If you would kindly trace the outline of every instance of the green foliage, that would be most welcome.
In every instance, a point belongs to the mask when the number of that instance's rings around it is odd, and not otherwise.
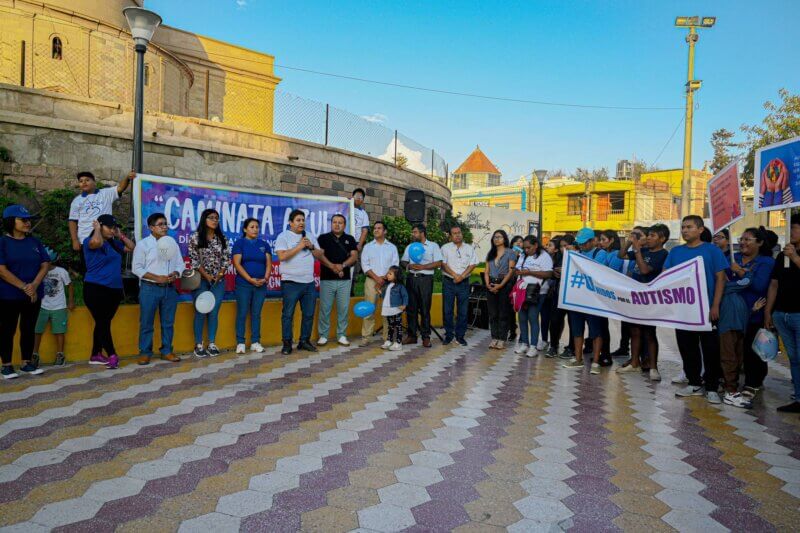
[[[730,148],[737,146],[731,141],[736,134],[724,128],[720,128],[712,133],[710,144],[711,144],[714,151],[714,156],[711,165],[711,171],[715,174],[721,170],[733,161],[733,156],[730,152]]]
[[[445,212],[444,219],[440,218],[439,210],[434,207],[429,207],[427,214],[426,227],[428,239],[435,242],[441,246],[449,241],[448,230],[454,225],[461,227],[465,242],[471,243],[473,239],[472,233],[464,221],[457,217],[453,216],[452,212]],[[411,234],[412,226],[404,217],[385,216],[384,221],[387,227],[389,240],[397,246],[401,256],[406,246],[412,242]]]
[[[0,146],[0,161],[3,162],[11,162],[12,158],[11,151],[7,148],[3,146]]]

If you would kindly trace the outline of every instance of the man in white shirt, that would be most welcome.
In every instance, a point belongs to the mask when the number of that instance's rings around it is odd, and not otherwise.
[[[385,276],[391,266],[399,266],[399,255],[396,246],[386,239],[386,225],[381,221],[376,221],[373,226],[373,240],[364,247],[361,256],[361,264],[366,277],[364,288],[364,300],[375,303],[376,309],[380,309],[377,302],[381,291],[385,283]],[[362,338],[361,345],[365,346],[369,343],[374,332],[374,314],[363,319],[362,326]],[[382,335],[385,342],[388,338],[388,323],[384,316],[382,322]]]
[[[421,333],[424,348],[431,347],[430,336],[431,330],[430,321],[433,287],[433,276],[436,269],[441,267],[442,257],[440,247],[434,242],[427,240],[426,229],[423,224],[415,224],[412,229],[412,242],[418,242],[422,244],[425,250],[420,263],[411,263],[409,255],[409,245],[405,249],[400,262],[408,272],[406,287],[409,294],[409,304],[406,309],[408,326],[408,336],[403,340],[403,345],[416,344],[418,333]]]
[[[168,228],[164,213],[154,213],[149,216],[147,221],[151,234],[137,243],[133,253],[132,271],[140,280],[139,302],[140,306],[139,344],[140,357],[137,364],[149,365],[153,350],[153,338],[155,314],[159,313],[162,345],[160,351],[162,359],[172,362],[179,362],[180,358],[174,354],[172,342],[174,329],[174,321],[178,297],[174,281],[179,278],[186,265],[175,239],[168,238],[159,248],[158,241],[167,236]]]
[[[360,256],[366,243],[370,224],[369,216],[364,207],[364,203],[366,195],[365,189],[360,188],[355,188],[352,197],[354,207],[353,218],[355,228],[353,234],[357,244],[357,251]],[[355,281],[357,277],[362,271],[360,261],[354,265],[353,272],[353,280]],[[351,283],[351,296],[355,296],[355,283]]]
[[[101,214],[112,214],[113,204],[127,188],[131,182],[136,177],[136,173],[132,171],[120,181],[116,187],[107,187],[97,190],[95,176],[90,172],[84,171],[77,174],[78,185],[81,193],[73,199],[70,208],[68,224],[73,250],[80,251],[82,244],[91,234],[93,230],[93,223]]]
[[[449,229],[450,242],[441,247],[443,278],[443,321],[445,329],[445,335],[444,344],[449,344],[455,339],[462,347],[467,345],[465,338],[467,326],[468,303],[470,287],[470,275],[478,262],[474,248],[469,244],[463,242],[463,235],[460,227],[455,225]],[[453,321],[454,310],[457,310],[457,320],[454,328]]]
[[[290,228],[280,233],[275,242],[275,248],[279,261],[278,270],[280,274],[283,305],[282,312],[282,339],[283,343],[282,354],[287,355],[292,353],[293,319],[296,306],[299,301],[302,315],[301,330],[297,349],[315,352],[317,348],[310,342],[317,296],[314,281],[314,265],[316,259],[324,260],[324,251],[320,248],[315,236],[305,233],[305,213],[297,208],[291,212],[289,219]]]

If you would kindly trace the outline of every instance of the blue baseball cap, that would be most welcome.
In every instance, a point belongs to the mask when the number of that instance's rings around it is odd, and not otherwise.
[[[31,214],[24,206],[17,204],[13,204],[6,207],[3,211],[3,218],[16,218],[27,219],[38,218]]]
[[[593,229],[588,227],[584,227],[577,232],[575,239],[576,244],[582,245],[595,237],[595,233]]]

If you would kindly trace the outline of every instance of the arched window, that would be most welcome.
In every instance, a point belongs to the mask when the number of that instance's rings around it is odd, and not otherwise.
[[[61,39],[58,37],[53,37],[52,41],[51,50],[51,58],[55,60],[62,60],[62,54],[63,48]]]
[[[146,64],[144,67],[144,86],[149,86],[150,76],[150,65]]]

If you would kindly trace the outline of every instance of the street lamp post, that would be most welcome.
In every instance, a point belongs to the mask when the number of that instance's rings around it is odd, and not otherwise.
[[[685,129],[683,169],[681,192],[681,218],[690,214],[691,180],[691,161],[693,114],[693,92],[701,88],[702,80],[694,80],[694,59],[695,45],[699,38],[696,28],[711,28],[715,23],[717,17],[676,17],[675,26],[689,28],[689,34],[685,37],[689,47],[688,60],[688,68],[686,90]]]
[[[544,193],[543,186],[547,172],[547,170],[535,170],[534,173],[535,174],[539,184],[539,204],[538,211],[539,209],[538,218],[538,234],[537,236],[541,242],[543,238],[543,197]]]
[[[143,166],[143,123],[144,101],[144,55],[155,31],[162,21],[161,17],[152,11],[137,7],[125,7],[123,11],[135,43],[135,51],[137,55],[136,78],[134,110],[134,123],[133,146],[132,168],[138,173],[142,172]]]

